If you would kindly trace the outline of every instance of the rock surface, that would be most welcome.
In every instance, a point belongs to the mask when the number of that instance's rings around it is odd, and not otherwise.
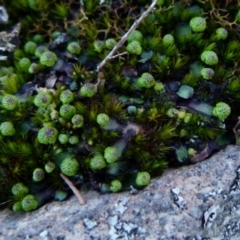
[[[101,195],[94,191],[82,192],[87,203],[81,207],[75,196],[63,202],[50,202],[34,212],[15,214],[7,209],[0,212],[0,239],[12,240],[23,239],[49,240],[53,239],[60,240],[87,240],[91,239],[98,240],[113,240],[117,239],[128,240],[141,240],[145,239],[152,240],[199,240],[203,239],[220,240],[240,239],[240,146],[228,146],[225,150],[221,151],[206,161],[194,165],[166,171],[161,177],[153,180],[149,186],[135,194],[127,192]]]

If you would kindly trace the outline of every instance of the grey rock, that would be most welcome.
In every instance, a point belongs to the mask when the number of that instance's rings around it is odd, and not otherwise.
[[[228,146],[227,148],[217,153],[209,159],[194,165],[168,170],[161,176],[155,179],[143,190],[132,193],[128,192],[102,195],[98,192],[81,190],[87,204],[81,206],[75,196],[63,202],[52,201],[34,212],[14,214],[9,208],[0,211],[0,240],[30,239],[37,240],[47,239],[66,240],[87,240],[91,239],[98,240],[108,240],[115,239],[132,240],[156,239],[163,240],[229,240],[240,239],[240,146]],[[176,197],[186,204],[176,205]]]

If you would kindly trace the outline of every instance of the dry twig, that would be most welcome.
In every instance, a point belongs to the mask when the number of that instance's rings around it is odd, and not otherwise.
[[[69,187],[73,192],[78,199],[81,205],[82,203],[82,205],[86,204],[86,202],[84,198],[83,197],[80,192],[74,185],[64,174],[60,173],[61,178],[62,178]]]

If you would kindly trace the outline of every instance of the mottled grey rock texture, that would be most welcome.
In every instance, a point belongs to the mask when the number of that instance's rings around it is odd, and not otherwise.
[[[49,240],[53,239],[60,240],[87,240],[91,239],[108,240],[120,239],[133,240],[141,240],[145,239],[152,240],[182,240],[186,239],[197,240],[206,239],[217,240],[240,239],[240,146],[228,146],[225,150],[221,151],[206,161],[190,166],[167,170],[161,177],[154,179],[148,187],[134,195],[128,192],[102,195],[92,191],[82,193],[88,204],[81,207],[75,196],[63,202],[50,202],[34,212],[15,214],[7,209],[0,212],[0,239],[12,240],[23,239]]]

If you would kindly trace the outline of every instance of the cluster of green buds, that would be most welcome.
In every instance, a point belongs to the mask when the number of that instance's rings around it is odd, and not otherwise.
[[[104,41],[100,40],[96,40],[94,43],[94,50],[97,52],[101,53],[104,49],[109,50],[113,49],[117,44],[117,41],[113,38],[109,38]]]
[[[24,196],[28,194],[29,191],[28,187],[27,187],[22,183],[18,183],[14,184],[11,190],[13,195],[18,198],[24,197]]]
[[[141,55],[141,54],[143,50],[141,44],[143,37],[142,33],[140,31],[136,30],[134,30],[128,37],[127,39],[128,43],[127,48],[126,46],[127,51],[131,54]]]
[[[20,212],[23,210],[27,212],[34,210],[38,207],[38,203],[34,196],[30,194],[27,193],[29,193],[29,189],[22,183],[18,183],[14,184],[11,190],[14,197],[17,201],[13,204],[12,208],[15,213]]]
[[[49,51],[47,47],[42,45],[40,46],[38,46],[35,51],[34,54],[36,57],[40,59],[41,55],[45,52]]]
[[[176,124],[178,125],[182,122],[187,123],[185,124],[189,123],[192,118],[192,113],[187,112],[183,109],[179,109],[179,110],[175,108],[170,108],[166,113],[167,116],[171,118],[177,118],[177,120]]]
[[[30,194],[26,196],[22,199],[21,204],[23,210],[27,212],[35,210],[38,206],[38,202],[37,201],[33,195]]]

